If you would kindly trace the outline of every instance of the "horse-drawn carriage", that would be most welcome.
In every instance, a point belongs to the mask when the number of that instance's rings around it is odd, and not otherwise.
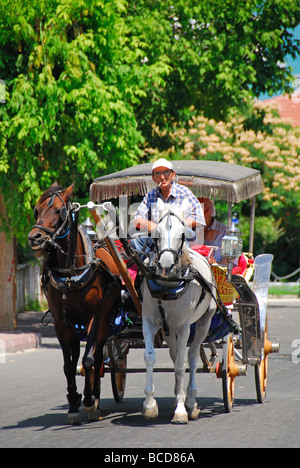
[[[235,377],[246,375],[248,365],[254,367],[258,403],[265,401],[269,353],[280,351],[278,345],[268,341],[267,312],[267,298],[272,256],[267,254],[253,258],[255,206],[255,197],[264,190],[259,171],[230,164],[211,161],[173,161],[177,182],[188,187],[196,196],[228,202],[228,233],[223,239],[222,252],[228,262],[227,267],[212,263],[200,253],[198,248],[188,250],[190,261],[187,265],[179,263],[183,242],[173,247],[174,258],[180,265],[180,272],[164,278],[157,276],[158,250],[147,261],[142,261],[129,243],[131,203],[154,187],[151,164],[144,164],[96,179],[90,186],[90,202],[84,207],[69,201],[70,194],[53,190],[40,201],[36,209],[37,222],[29,237],[32,247],[38,250],[57,250],[57,256],[66,257],[62,266],[48,266],[43,279],[50,310],[54,314],[55,307],[60,309],[56,325],[57,332],[65,327],[64,334],[58,335],[66,358],[64,343],[67,328],[72,329],[72,340],[86,334],[87,344],[82,366],[77,367],[77,372],[86,376],[85,403],[86,408],[94,407],[91,418],[97,418],[100,386],[92,382],[110,372],[114,397],[117,402],[123,400],[127,373],[141,372],[141,369],[127,369],[127,355],[131,348],[145,348],[145,358],[147,370],[146,397],[143,414],[150,418],[157,416],[157,406],[153,398],[152,373],[169,371],[155,367],[154,348],[168,347],[175,366],[177,408],[185,404],[189,409],[189,414],[194,420],[198,415],[196,400],[195,373],[215,373],[222,381],[225,410],[230,413],[234,402]],[[106,335],[98,337],[99,351],[95,343],[95,336],[102,334],[95,328],[101,326],[101,318],[97,321],[93,312],[86,323],[71,315],[69,295],[85,288],[93,279],[93,272],[100,270],[102,277],[108,278],[108,292],[104,292],[102,301],[116,295],[116,290],[110,295],[116,284],[116,271],[122,276],[120,300],[111,303],[111,312],[106,321]],[[242,255],[240,238],[232,223],[233,204],[247,199],[251,202],[249,252],[243,254],[243,268],[234,269],[233,260]],[[184,323],[179,331],[179,323],[185,312],[190,315],[188,326],[190,378],[187,399],[183,398],[182,375],[185,371],[183,354],[176,353],[186,338],[187,328]],[[170,232],[179,229],[177,239],[184,239],[184,213],[164,212],[162,206],[162,232],[169,232],[168,243],[173,242]],[[71,228],[80,209],[88,207],[96,225],[97,235],[90,224],[83,223],[78,229],[82,243],[80,252]],[[79,423],[74,416],[80,405],[79,396],[74,389],[74,376],[66,373],[70,398],[70,423]],[[40,216],[55,206],[59,218],[57,229],[46,227]],[[103,248],[111,256],[116,267],[111,275],[108,260],[94,253]],[[172,331],[172,319],[168,309],[170,305],[178,325],[176,333]],[[106,200],[119,200],[119,210],[117,218],[115,206]],[[76,350],[71,358],[73,371],[78,358]],[[173,422],[187,422],[186,416],[176,418],[176,410]],[[216,348],[222,348],[222,361],[218,362]],[[200,343],[201,369],[196,366]],[[186,302],[195,304],[192,309],[182,307]],[[155,327],[148,316],[156,314]],[[207,358],[206,349],[212,349],[212,356]],[[92,393],[96,396],[94,405],[90,404]],[[53,296],[60,301],[60,305],[55,304]],[[213,250],[208,248],[208,258]],[[189,325],[196,322],[194,330]],[[239,318],[234,321],[232,313]],[[104,222],[103,213],[108,215]],[[176,315],[177,304],[180,310]]]

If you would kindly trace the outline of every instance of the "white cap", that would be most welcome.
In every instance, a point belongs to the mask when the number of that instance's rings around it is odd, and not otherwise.
[[[152,167],[152,171],[159,167],[164,167],[173,170],[173,164],[169,161],[163,158],[161,158],[153,163]]]

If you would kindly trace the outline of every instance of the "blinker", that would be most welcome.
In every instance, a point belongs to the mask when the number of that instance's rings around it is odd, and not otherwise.
[[[65,221],[67,216],[67,208],[68,207],[64,206],[60,209],[60,217],[62,221]]]

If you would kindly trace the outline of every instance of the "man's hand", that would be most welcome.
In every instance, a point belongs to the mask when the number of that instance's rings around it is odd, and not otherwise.
[[[154,231],[157,225],[155,222],[146,220],[143,218],[138,218],[134,220],[134,224],[136,228],[141,229],[146,229],[150,232]]]
[[[219,233],[220,235],[220,231],[214,230],[207,230],[207,231],[205,230],[204,234],[205,240],[209,241],[213,241],[216,237]]]

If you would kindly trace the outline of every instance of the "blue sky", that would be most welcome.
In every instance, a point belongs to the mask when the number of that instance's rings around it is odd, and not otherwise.
[[[285,61],[287,65],[293,68],[293,74],[296,75],[300,75],[300,55],[295,59],[293,59],[289,56],[286,57]],[[300,25],[294,29],[294,38],[300,40]],[[261,101],[262,100],[268,99],[272,97],[283,94],[280,92],[272,96],[267,95],[269,94],[264,94],[260,96]]]
[[[300,74],[300,56],[299,56],[294,60],[288,56],[286,59],[287,65],[292,67],[294,70],[294,74]],[[294,35],[296,39],[300,40],[300,25],[296,27],[294,31]]]

